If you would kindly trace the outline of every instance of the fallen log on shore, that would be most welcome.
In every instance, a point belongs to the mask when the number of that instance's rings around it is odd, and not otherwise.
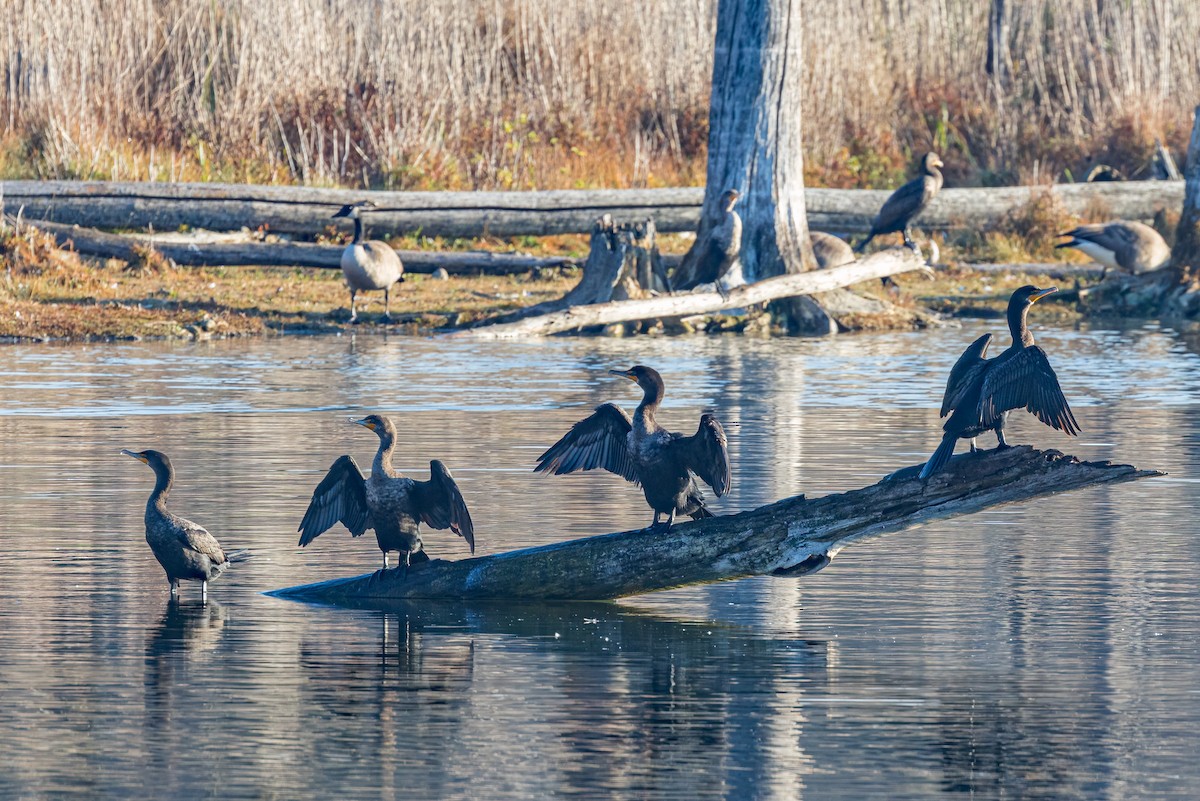
[[[846,545],[936,520],[971,514],[987,508],[1085,487],[1163,475],[1157,472],[1109,462],[1084,462],[1058,452],[1018,446],[1003,451],[961,455],[952,459],[947,469],[924,482],[915,477],[921,465],[911,466],[872,486],[810,500],[800,495],[743,513],[678,524],[667,534],[628,531],[456,561],[435,560],[413,566],[406,575],[398,569],[276,590],[268,594],[300,601],[368,605],[408,599],[521,599],[604,600],[684,586],[762,575],[797,576],[822,568]]]
[[[370,231],[380,237],[419,233],[429,236],[458,237],[545,235],[589,232],[595,220],[607,213],[620,220],[653,219],[660,233],[697,231],[704,188],[620,190],[563,190],[532,192],[378,192],[286,186],[178,183],[128,183],[85,181],[7,181],[0,184],[3,206],[11,215],[23,208],[23,217],[104,229],[137,229],[176,230],[182,226],[212,230],[235,230],[265,226],[273,232],[313,236],[329,228],[332,214],[343,205],[370,197],[380,208],[370,216]],[[1179,209],[1184,193],[1183,181],[1140,181],[987,188],[948,188],[940,192],[916,223],[920,229],[986,228],[1040,194],[1052,190],[1067,211],[1082,216],[1150,220],[1160,208]],[[806,189],[804,193],[810,229],[835,233],[865,233],[890,192],[886,190]]]
[[[446,337],[472,339],[501,339],[548,335],[589,327],[636,321],[679,317],[717,312],[726,309],[739,308],[783,298],[825,292],[865,281],[925,268],[925,263],[911,250],[902,247],[879,251],[852,263],[828,269],[775,277],[735,288],[723,295],[716,291],[681,293],[649,298],[574,306],[510,322],[500,322],[447,333]]]
[[[70,247],[82,255],[99,258],[115,258],[128,261],[138,258],[138,249],[150,248],[181,266],[255,266],[339,269],[344,246],[286,242],[190,242],[147,236],[110,234],[78,226],[40,221],[24,223],[53,235],[60,246]],[[566,257],[538,257],[480,251],[466,252],[440,252],[399,250],[406,273],[430,274],[440,267],[452,274],[482,274],[496,275],[524,273],[536,269],[570,266],[576,262]]]

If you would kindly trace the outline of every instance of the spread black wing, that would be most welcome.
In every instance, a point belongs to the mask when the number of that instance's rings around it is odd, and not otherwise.
[[[316,488],[298,530],[301,534],[299,545],[305,546],[338,522],[342,522],[355,538],[360,536],[371,526],[364,479],[355,461],[348,455],[343,455],[335,461],[326,475]]]
[[[418,514],[423,522],[435,529],[449,529],[465,539],[474,554],[474,537],[473,524],[467,507],[457,484],[446,466],[440,460],[432,460],[430,464],[431,479],[425,482],[414,481],[413,488]]]
[[[1049,363],[1045,352],[1039,346],[1029,346],[1010,358],[992,366],[987,372],[981,389],[979,419],[984,426],[993,426],[1004,411],[1025,408],[1045,424],[1071,435],[1079,434],[1080,429],[1066,400],[1056,375]]]
[[[959,358],[950,372],[939,416],[944,417],[958,406],[985,370],[987,350],[992,340],[992,334],[988,333],[980,337],[971,344]]]
[[[727,439],[722,426],[712,414],[704,413],[701,418],[697,433],[690,437],[677,436],[672,446],[683,452],[685,465],[714,489],[715,494],[719,497],[727,493],[731,484],[731,473],[729,461]]]
[[[606,403],[597,407],[593,414],[573,426],[571,430],[539,457],[535,472],[546,472],[559,475],[581,470],[604,469],[619,475],[632,482],[638,483],[636,465],[628,450],[627,437],[633,425],[629,417],[618,405]]]

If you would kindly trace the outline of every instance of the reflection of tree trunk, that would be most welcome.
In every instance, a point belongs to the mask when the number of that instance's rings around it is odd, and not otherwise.
[[[1186,280],[1195,280],[1200,274],[1200,105],[1196,109],[1192,133],[1189,145],[1185,173],[1185,197],[1176,235],[1176,241],[1173,251],[1173,264]]]
[[[675,282],[680,288],[714,280],[715,276],[702,273],[712,231],[721,218],[720,198],[727,189],[738,188],[743,195],[739,208],[743,223],[741,258],[746,281],[816,268],[805,215],[801,146],[801,0],[719,0],[708,143],[707,183],[702,216],[695,243],[676,272]]]

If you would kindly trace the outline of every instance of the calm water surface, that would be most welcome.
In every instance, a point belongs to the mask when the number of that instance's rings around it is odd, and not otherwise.
[[[467,344],[405,338],[292,338],[266,342],[0,347],[0,798],[816,798],[1194,798],[1200,796],[1200,538],[1194,507],[1200,460],[1200,357],[1167,331],[1048,330],[1042,335],[1085,432],[1076,442],[1025,417],[1013,424],[1011,439],[1170,471],[1169,477],[1014,505],[852,546],[822,573],[802,579],[753,579],[607,604],[507,605],[416,604],[387,612],[306,606],[262,596],[264,590],[375,569],[380,558],[371,536],[354,541],[339,527],[300,551],[294,534],[314,485],[342,452],[368,463],[377,439],[345,418],[369,410],[392,414],[411,443],[397,465],[424,476],[430,457],[449,463],[471,505],[481,554],[643,525],[651,518],[638,490],[606,473],[553,478],[529,473],[534,457],[593,406],[610,398],[635,405],[636,388],[604,371],[645,361],[666,373],[665,423],[691,430],[702,407],[716,409],[730,432],[735,488],[715,508],[733,512],[802,491],[814,495],[856,488],[928,455],[938,442],[936,411],[947,368],[983,325],[957,331],[804,339],[695,338]],[[179,473],[172,509],[209,527],[228,548],[251,547],[257,556],[212,585],[207,607],[188,583],[180,606],[168,605],[167,583],[142,538],[142,509],[153,480],[147,467],[117,454],[121,447],[168,451]],[[434,556],[465,557],[463,541],[438,531],[424,538]]]

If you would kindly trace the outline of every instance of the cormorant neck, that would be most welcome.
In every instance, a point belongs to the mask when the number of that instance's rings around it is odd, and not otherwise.
[[[649,419],[653,419],[655,412],[663,400],[664,394],[664,388],[662,384],[657,381],[647,386],[642,386],[644,395],[642,400],[637,409],[637,411]]]
[[[364,226],[361,217],[355,216],[353,219],[355,228],[354,233],[353,244],[359,244],[362,242],[364,233]]]
[[[392,465],[392,459],[395,447],[395,437],[392,432],[384,430],[379,432],[380,444],[373,463],[372,472],[385,476],[392,476],[394,472]]]
[[[1023,347],[1031,347],[1034,343],[1034,338],[1027,324],[1027,314],[1032,304],[1022,302],[1018,304],[1010,304],[1007,314],[1009,328],[1014,347],[1018,343]]]
[[[147,517],[153,514],[166,515],[166,501],[173,483],[174,477],[173,466],[156,464],[152,465],[156,478],[156,482],[147,503]]]

